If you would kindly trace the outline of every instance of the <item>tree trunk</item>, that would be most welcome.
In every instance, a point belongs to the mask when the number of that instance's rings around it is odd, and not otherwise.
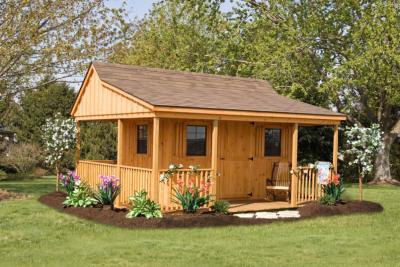
[[[374,165],[375,172],[374,179],[369,183],[372,184],[384,183],[395,184],[400,184],[397,180],[395,180],[391,177],[390,162],[390,151],[393,143],[396,137],[396,135],[390,132],[389,133],[385,133],[383,139],[383,145],[382,149],[378,152]]]
[[[358,174],[359,190],[359,200],[362,201],[363,197],[363,192],[362,183],[363,177],[361,173],[361,167],[359,163],[357,167],[358,173],[356,174]]]
[[[59,180],[60,170],[58,164],[56,164],[56,192],[59,192]]]

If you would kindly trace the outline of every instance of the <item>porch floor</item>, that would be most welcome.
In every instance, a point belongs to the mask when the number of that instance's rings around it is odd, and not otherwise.
[[[227,200],[231,204],[229,210],[229,212],[233,213],[242,212],[266,211],[276,210],[289,209],[293,208],[289,202],[283,201],[267,201],[262,199],[256,200],[251,200],[247,199],[245,200]]]

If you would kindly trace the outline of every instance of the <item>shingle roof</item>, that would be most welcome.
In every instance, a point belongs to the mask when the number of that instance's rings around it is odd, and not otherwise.
[[[282,96],[277,93],[267,81],[255,79],[197,73],[159,69],[128,65],[114,64],[99,62],[93,62],[94,67],[98,74],[101,80],[127,93],[155,106],[215,109],[243,111],[271,112],[301,114],[306,114],[336,116],[343,115],[324,108],[318,107]]]

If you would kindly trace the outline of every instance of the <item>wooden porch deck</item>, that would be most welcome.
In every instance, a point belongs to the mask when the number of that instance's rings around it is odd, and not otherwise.
[[[247,200],[227,200],[229,201],[231,205],[230,204],[229,212],[235,213],[240,212],[244,212],[265,211],[280,210],[285,209],[289,209],[294,208],[289,202],[283,201],[267,201],[262,199],[258,200],[251,200],[245,199]]]

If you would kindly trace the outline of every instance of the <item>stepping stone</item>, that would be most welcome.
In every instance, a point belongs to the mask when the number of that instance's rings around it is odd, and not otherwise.
[[[298,211],[296,210],[286,210],[282,211],[279,211],[277,214],[279,218],[300,218],[300,215]]]
[[[240,218],[254,218],[254,215],[256,214],[252,213],[238,213],[233,215],[236,216]]]
[[[256,212],[255,217],[261,219],[278,219],[278,216],[276,212]]]

